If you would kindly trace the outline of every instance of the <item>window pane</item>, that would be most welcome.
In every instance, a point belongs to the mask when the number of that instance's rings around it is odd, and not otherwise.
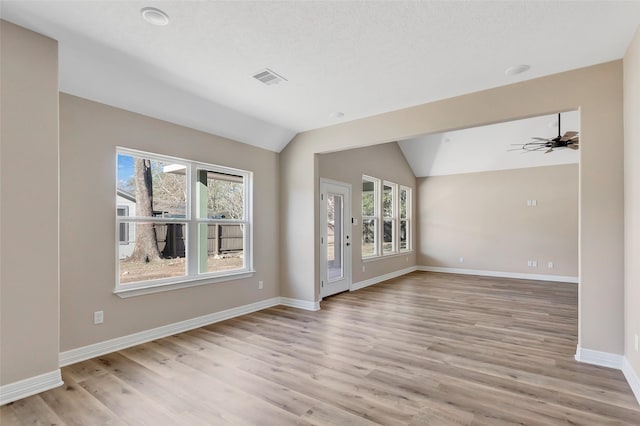
[[[215,224],[201,223],[199,226],[199,235],[200,241],[199,250],[200,254],[199,263],[199,273],[208,273],[235,270],[244,268],[244,224]]]
[[[129,244],[129,228],[133,225],[126,223],[119,223],[118,229],[119,241],[122,244]],[[117,216],[128,216],[128,206],[117,206]]]
[[[342,238],[343,234],[342,230],[343,222],[343,196],[335,194],[327,194],[327,240],[326,244],[327,266],[327,277],[330,281],[344,277],[343,264],[343,254],[342,250],[343,244]]]
[[[384,184],[383,189],[383,217],[393,217],[393,189],[391,185]]]
[[[117,192],[118,204],[126,200],[135,205],[135,213],[131,212],[130,216],[147,217],[177,217],[182,218],[186,217],[186,167],[183,165],[146,158],[123,154],[117,154]]]
[[[127,245],[119,245],[119,280],[120,284],[145,281],[182,276],[186,275],[186,252],[185,247],[186,225],[179,223],[142,223],[120,222],[134,232],[129,233],[131,244]]]
[[[406,219],[407,217],[407,203],[408,191],[405,189],[400,189],[400,218],[402,219]]]
[[[394,220],[390,219],[384,219],[384,230],[383,249],[383,253],[388,253],[394,251],[393,246]]]
[[[405,220],[401,220],[400,223],[400,229],[399,242],[400,250],[404,250],[408,249],[408,222]]]
[[[376,182],[371,181],[369,180],[363,179],[362,184],[362,216],[375,216],[375,206]]]
[[[221,173],[202,169],[198,169],[198,179],[199,193],[198,191],[199,208],[198,217],[202,218],[217,219],[244,219],[244,180],[243,176]]]
[[[373,219],[362,220],[362,257],[372,256],[377,254],[376,241],[376,233],[377,221]]]

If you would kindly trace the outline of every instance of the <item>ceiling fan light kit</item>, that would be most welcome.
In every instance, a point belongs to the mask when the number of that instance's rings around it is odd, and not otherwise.
[[[517,145],[521,147],[510,151],[515,151],[524,150],[525,152],[540,151],[544,151],[545,153],[549,153],[558,148],[568,148],[576,150],[579,149],[579,131],[567,131],[562,136],[561,129],[561,114],[558,112],[558,119],[557,123],[558,127],[558,137],[550,138],[533,137],[532,141],[522,144],[512,144]]]

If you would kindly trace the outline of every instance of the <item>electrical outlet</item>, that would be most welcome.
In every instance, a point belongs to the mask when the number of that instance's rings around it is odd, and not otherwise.
[[[639,338],[638,334],[635,334],[635,351],[638,352],[639,350]]]
[[[94,325],[100,324],[104,322],[104,312],[102,311],[95,311],[94,314]]]
[[[534,263],[530,260],[527,261],[527,266],[530,267],[532,267],[532,263]]]
[[[264,285],[263,281],[261,280],[259,281],[258,282],[258,289],[263,289]]]
[[[554,265],[552,261],[549,261],[547,265],[548,268],[551,269],[555,266]]]
[[[364,264],[363,266],[362,264],[362,272],[365,272],[365,268],[366,269]]]
[[[464,263],[464,258],[462,257],[459,258],[459,263]]]

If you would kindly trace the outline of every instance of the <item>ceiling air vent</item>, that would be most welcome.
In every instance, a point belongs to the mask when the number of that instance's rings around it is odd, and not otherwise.
[[[287,81],[287,79],[267,68],[261,71],[260,71],[253,75],[254,78],[267,85],[279,84],[280,82]]]

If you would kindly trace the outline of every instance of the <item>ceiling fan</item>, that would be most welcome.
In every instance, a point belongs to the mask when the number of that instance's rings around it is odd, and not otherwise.
[[[549,153],[558,148],[568,148],[576,150],[579,149],[579,132],[575,131],[568,131],[561,135],[561,114],[558,112],[558,137],[550,138],[533,137],[532,141],[522,144],[511,144],[514,145],[519,145],[520,148],[511,149],[510,151],[523,150],[528,152],[545,150],[545,153]]]

